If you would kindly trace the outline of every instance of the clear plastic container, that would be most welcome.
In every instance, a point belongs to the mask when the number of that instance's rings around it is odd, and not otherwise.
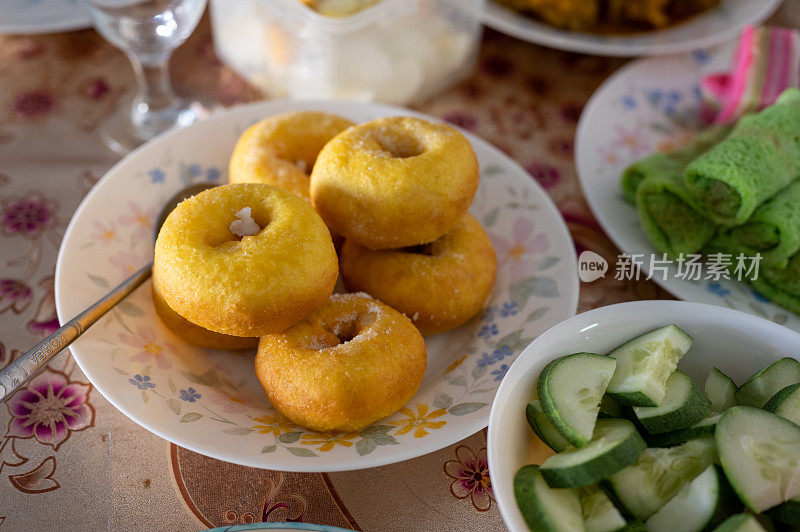
[[[299,99],[344,99],[404,104],[422,100],[443,90],[469,73],[473,67],[481,31],[481,14],[486,0],[384,0],[349,16],[336,18],[321,15],[297,0],[210,0],[215,47],[220,58],[258,88],[272,96]]]

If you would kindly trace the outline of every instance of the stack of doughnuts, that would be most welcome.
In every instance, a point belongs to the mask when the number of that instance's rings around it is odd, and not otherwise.
[[[311,175],[311,202],[331,229],[346,238],[340,253],[342,278],[348,290],[365,292],[407,315],[424,335],[447,331],[462,324],[478,313],[492,289],[496,267],[496,256],[488,237],[478,222],[467,213],[478,186],[478,163],[471,145],[463,135],[449,126],[412,117],[393,117],[376,120],[347,129],[328,142],[319,154]]]
[[[170,330],[195,345],[224,349],[249,348],[258,340],[255,372],[273,406],[296,424],[318,431],[356,431],[400,409],[416,393],[425,372],[427,357],[423,336],[456,328],[478,313],[492,289],[496,266],[495,251],[478,221],[467,213],[478,186],[478,161],[467,139],[452,127],[411,117],[384,118],[357,125],[341,117],[317,112],[294,112],[267,118],[250,127],[238,140],[230,161],[228,184],[205,191],[179,204],[163,224],[156,243],[153,273],[153,298],[158,315]],[[350,294],[332,294],[339,273]],[[344,237],[338,257],[331,235]]]

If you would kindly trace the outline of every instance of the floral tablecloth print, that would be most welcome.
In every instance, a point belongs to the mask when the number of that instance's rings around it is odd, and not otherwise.
[[[402,463],[359,471],[326,474],[292,473],[254,469],[220,462],[170,444],[130,422],[93,389],[69,355],[63,355],[0,409],[0,529],[113,529],[198,530],[206,527],[265,520],[314,522],[358,529],[504,530],[493,498],[483,431],[445,449]],[[58,247],[69,219],[83,196],[117,158],[98,141],[97,126],[132,86],[132,72],[126,59],[91,30],[53,35],[0,37],[0,364],[5,364],[58,326],[54,308],[53,275]],[[593,91],[623,61],[552,51],[487,31],[475,75],[418,108],[476,133],[516,159],[549,192],[568,224],[578,252],[591,249],[613,264],[618,252],[593,220],[579,189],[572,161],[573,137],[580,111]],[[214,57],[207,20],[174,58],[172,68],[178,91],[191,97],[202,97],[228,105],[261,97]],[[322,452],[336,444],[366,451],[390,437],[416,435],[437,429],[443,410],[453,405],[443,396],[436,402],[403,410],[393,423],[377,427],[368,439],[344,435],[335,440],[306,436],[291,444],[294,428],[278,416],[262,415],[249,429],[275,437],[276,443]],[[581,286],[579,311],[624,300],[670,297],[650,282],[617,281],[612,276]],[[116,338],[157,367],[159,350],[172,347],[149,343],[150,332],[143,329]],[[497,249],[501,256],[542,245],[522,222]],[[202,385],[186,382],[171,391],[172,406],[189,416],[203,391]],[[507,367],[502,346],[485,352],[479,362],[487,377],[501,379]],[[152,396],[162,388],[142,373],[125,375],[122,384]],[[97,245],[116,238],[118,228],[112,221],[96,224]],[[789,0],[772,20],[788,24],[800,1]],[[132,204],[124,214],[132,222],[155,215]],[[513,300],[490,310],[497,316],[516,312]],[[214,174],[216,169],[186,167],[187,174]],[[127,272],[130,263],[120,250],[118,268]],[[486,317],[484,334],[492,334],[492,316]],[[156,170],[147,177],[155,181],[162,178]]]

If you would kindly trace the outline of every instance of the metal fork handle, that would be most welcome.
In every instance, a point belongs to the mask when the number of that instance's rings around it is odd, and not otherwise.
[[[109,293],[55,331],[8,365],[0,371],[0,404],[4,401],[40,371],[58,354],[75,340],[87,329],[138,287],[152,275],[152,262],[118,285]]]

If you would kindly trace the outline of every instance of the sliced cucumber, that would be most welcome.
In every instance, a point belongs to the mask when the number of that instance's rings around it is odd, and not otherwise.
[[[642,521],[636,520],[628,522],[626,526],[618,532],[648,532],[645,525]]]
[[[705,418],[696,424],[688,428],[671,432],[660,434],[643,436],[649,447],[668,447],[683,443],[690,440],[714,435],[716,425],[721,414],[718,414]]]
[[[768,411],[774,413],[799,425],[800,425],[800,383],[796,383],[788,386],[780,390],[767,401],[763,408]]]
[[[712,464],[693,480],[682,488],[679,492],[646,521],[646,527],[649,532],[698,532],[717,525],[732,513],[742,509],[737,497],[729,485],[723,471],[716,464]]]
[[[554,360],[547,365],[540,375],[537,384],[537,392],[543,408],[553,425],[569,443],[577,447],[585,446],[591,440],[599,410],[599,405],[608,384],[612,377],[616,364],[614,359],[601,355],[589,353],[577,353]]]
[[[598,418],[617,418],[624,417],[621,405],[615,401],[608,395],[604,395],[600,403],[600,410],[598,414]]]
[[[720,413],[729,408],[736,405],[736,401],[735,397],[737,389],[735,382],[725,374],[715,367],[711,371],[708,376],[704,386],[704,390],[706,395],[711,402],[711,411]]]
[[[715,436],[720,462],[733,488],[748,508],[757,513],[771,508],[800,494],[800,427],[777,415],[753,407],[737,406],[727,410],[718,421]]]
[[[552,488],[566,488],[592,485],[635,462],[646,448],[646,444],[630,421],[623,419],[603,419],[597,421],[593,439],[583,448],[570,448],[563,452],[549,457],[540,467],[541,474]]]
[[[736,392],[736,400],[739,405],[751,406],[759,408],[763,407],[767,400],[780,390],[789,385],[800,382],[800,362],[790,357],[784,357],[751,376]]]
[[[607,393],[619,403],[631,406],[645,406],[652,407],[659,406],[665,394],[665,385],[669,376],[676,368],[679,361],[692,344],[692,338],[677,326],[670,325],[649,332],[628,341],[607,354],[617,360],[617,366],[612,379],[608,386]]]
[[[730,517],[713,530],[713,532],[766,532],[753,515],[747,514],[738,514]]]
[[[794,498],[784,502],[765,512],[769,517],[782,523],[795,527],[800,528],[800,496]]]
[[[613,532],[623,530],[627,524],[626,521],[602,489],[596,486],[588,486],[580,489],[580,500],[584,524],[586,532]]]
[[[565,450],[570,445],[554,427],[545,413],[538,400],[532,400],[526,406],[526,417],[529,424],[538,437],[555,452],[560,452]]]
[[[538,465],[528,465],[521,468],[516,474],[514,480],[514,486],[515,498],[523,516],[531,530],[546,532],[564,532],[583,531],[584,528],[579,498],[576,490],[568,489],[553,489],[549,487],[540,474]]]
[[[702,420],[709,411],[711,403],[690,377],[681,371],[675,370],[666,381],[666,392],[663,399],[658,407],[633,407],[634,412],[640,422],[650,434],[659,434],[687,428]]]
[[[636,464],[630,466],[609,477],[608,483],[614,494],[628,513],[641,520],[646,520],[654,514],[682,488],[686,483],[690,482],[711,464],[716,458],[713,438],[703,438],[689,441],[679,446],[670,448],[648,448],[639,458]]]
[[[792,526],[796,528],[800,528],[800,496],[781,503],[775,507],[770,509],[765,512],[769,517],[784,524]]]

